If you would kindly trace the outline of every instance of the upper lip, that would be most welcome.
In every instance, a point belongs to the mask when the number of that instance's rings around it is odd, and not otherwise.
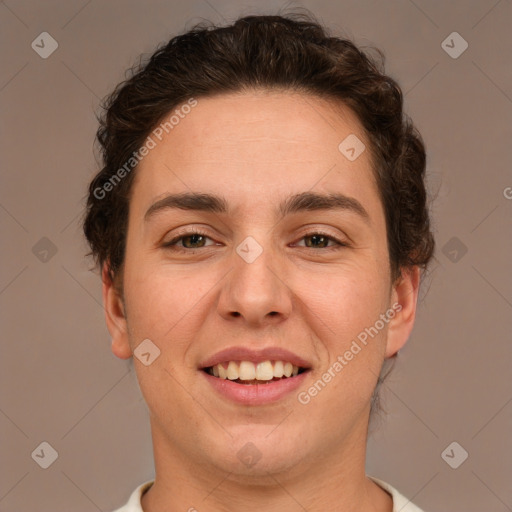
[[[257,363],[269,360],[272,361],[280,361],[289,362],[298,367],[303,368],[310,368],[312,365],[302,358],[290,351],[286,349],[278,347],[270,347],[262,349],[250,349],[246,347],[232,347],[220,351],[209,357],[200,363],[200,368],[202,369],[211,367],[224,362],[233,361],[249,361]]]

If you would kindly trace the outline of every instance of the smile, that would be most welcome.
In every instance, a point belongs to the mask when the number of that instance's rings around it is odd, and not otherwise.
[[[305,380],[312,372],[312,363],[305,358],[283,347],[269,347],[257,349],[246,344],[227,348],[207,357],[198,364],[199,375],[204,376],[206,386],[218,396],[226,400],[246,406],[254,406],[270,404],[286,399],[291,400],[296,390],[303,385]]]
[[[229,380],[237,383],[246,385],[266,383],[297,376],[305,371],[306,369],[292,364],[291,362],[278,360],[277,361],[265,360],[265,361],[254,363],[250,361],[228,361],[203,369],[210,375],[223,380]]]

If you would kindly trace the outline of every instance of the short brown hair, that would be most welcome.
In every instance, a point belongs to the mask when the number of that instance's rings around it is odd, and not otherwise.
[[[139,149],[152,131],[172,109],[190,99],[255,89],[275,89],[306,93],[337,101],[351,109],[357,116],[369,141],[373,169],[385,214],[390,267],[392,280],[400,278],[402,268],[418,265],[423,272],[433,255],[434,241],[430,226],[425,179],[426,156],[422,138],[403,109],[403,95],[397,83],[384,73],[384,54],[374,47],[377,57],[366,54],[350,40],[333,36],[310,14],[294,13],[283,16],[245,16],[228,26],[219,27],[207,22],[196,25],[184,34],[175,37],[155,52],[145,64],[141,63],[131,69],[131,77],[117,87],[104,103],[97,139],[101,147],[103,167],[90,183],[83,228],[96,262],[101,268],[107,261],[110,278],[122,290],[122,269],[124,260],[130,196],[136,167],[130,172],[124,172],[122,181],[119,172]],[[382,410],[379,400],[379,388],[394,366],[395,357],[384,362],[371,401],[371,419],[377,410]],[[98,197],[97,190],[109,191]],[[105,187],[114,179],[115,187]]]
[[[399,277],[401,268],[418,264],[424,271],[433,253],[434,241],[430,228],[424,180],[426,162],[424,145],[420,135],[403,111],[403,97],[399,85],[384,73],[384,55],[375,49],[381,61],[366,54],[349,40],[331,36],[310,14],[294,13],[283,16],[245,16],[228,26],[219,27],[206,22],[196,25],[184,34],[174,37],[154,53],[145,64],[141,62],[131,70],[131,77],[117,86],[104,103],[97,138],[101,148],[103,167],[90,184],[83,229],[96,262],[100,267],[107,261],[110,276],[114,282],[123,266],[131,190],[136,167],[100,198],[97,191],[103,187],[142,145],[149,134],[172,109],[188,99],[261,88],[286,90],[308,93],[338,101],[352,109],[360,121],[370,142],[373,167],[385,213],[391,273],[393,278]]]

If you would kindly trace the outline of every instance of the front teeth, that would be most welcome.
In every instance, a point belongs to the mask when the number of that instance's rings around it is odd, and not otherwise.
[[[274,364],[274,376],[278,378],[281,378],[284,374],[284,363],[281,361],[276,361]]]
[[[239,378],[239,369],[237,363],[233,361],[230,361],[228,365],[227,372],[227,379],[231,380],[235,380]]]
[[[265,361],[257,364],[256,369],[256,380],[268,381],[273,379],[274,375],[273,370],[273,366],[271,361]],[[253,363],[248,363],[251,364]]]
[[[256,379],[256,370],[255,365],[251,362],[246,361],[242,361],[239,366],[238,375],[241,380],[252,380]]]
[[[235,380],[239,379],[246,381],[256,380],[267,381],[277,378],[296,376],[299,372],[299,367],[293,365],[289,362],[267,360],[256,364],[249,361],[240,361],[242,362],[230,361],[225,369],[223,364],[214,365],[210,370],[213,375],[222,379]]]

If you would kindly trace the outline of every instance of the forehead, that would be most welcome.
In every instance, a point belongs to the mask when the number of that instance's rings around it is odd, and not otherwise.
[[[362,201],[374,199],[377,194],[366,137],[361,125],[354,113],[342,104],[310,95],[281,91],[251,91],[196,99],[196,106],[181,111],[178,105],[163,121],[178,110],[182,114],[173,118],[173,124],[150,134],[155,144],[138,166],[133,191],[133,202],[147,205],[167,193],[189,191],[210,192],[252,203],[274,202],[285,196],[310,190],[325,192],[341,192],[359,197]],[[359,157],[352,161],[338,147],[345,140],[360,142],[359,149],[366,147]]]

